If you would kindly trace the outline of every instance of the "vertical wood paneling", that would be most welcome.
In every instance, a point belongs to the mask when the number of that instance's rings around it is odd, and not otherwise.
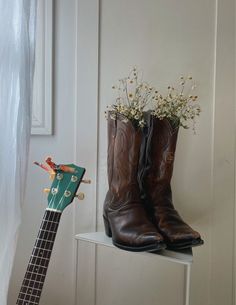
[[[212,177],[213,181],[212,218],[211,229],[212,229],[211,252],[211,277],[210,304],[218,304],[231,305],[233,302],[233,295],[234,291],[233,282],[234,271],[233,267],[234,240],[235,239],[234,232],[235,181],[235,82],[235,0],[229,0],[227,1],[217,0],[217,16],[215,70],[215,95],[214,104],[213,155],[213,173]]]
[[[234,172],[234,177],[235,181],[234,186],[234,249],[233,256],[234,254],[233,271],[234,269],[233,276],[233,304],[236,305],[236,163],[235,161]],[[234,96],[235,106],[236,104],[236,4],[234,1],[234,85]],[[235,133],[234,142],[235,143],[234,150],[234,160],[236,160],[236,106],[235,108],[235,120],[234,129]]]
[[[80,191],[85,192],[85,198],[75,210],[75,234],[87,232],[95,231],[97,226],[97,170],[98,158],[97,154],[98,148],[98,111],[99,107],[98,98],[98,83],[99,63],[98,59],[99,53],[99,0],[88,1],[86,0],[77,0],[77,22],[76,26],[77,30],[77,62],[76,81],[77,85],[76,92],[77,99],[76,103],[75,120],[76,129],[75,140],[76,145],[75,150],[75,159],[77,163],[86,168],[86,176],[91,179],[92,185],[81,186]],[[75,269],[78,273],[76,278],[78,279],[76,285],[77,289],[76,296],[76,305],[95,304],[96,278],[96,247],[92,245],[88,248],[84,247],[80,247],[78,262],[86,262],[82,266],[78,264]],[[85,278],[85,283],[82,279]]]

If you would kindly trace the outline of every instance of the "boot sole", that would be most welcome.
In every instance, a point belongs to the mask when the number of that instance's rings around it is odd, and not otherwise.
[[[133,247],[125,245],[120,244],[115,242],[112,240],[113,244],[117,247],[123,250],[134,252],[154,252],[166,249],[166,244],[164,243],[160,243],[148,245],[137,247]]]
[[[204,243],[205,242],[201,239],[196,239],[198,240],[195,240],[191,242],[184,242],[176,244],[166,242],[167,248],[167,249],[172,250],[181,250],[194,247],[203,245]]]

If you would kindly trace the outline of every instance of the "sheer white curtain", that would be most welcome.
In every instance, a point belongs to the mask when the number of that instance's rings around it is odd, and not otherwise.
[[[6,305],[9,281],[14,257],[18,230],[21,219],[21,208],[24,196],[24,191],[28,154],[31,120],[31,104],[34,64],[35,35],[36,13],[36,4],[37,0],[0,0],[0,305]]]

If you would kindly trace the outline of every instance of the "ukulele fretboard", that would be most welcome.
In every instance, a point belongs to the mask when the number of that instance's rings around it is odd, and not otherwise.
[[[39,303],[41,294],[47,271],[56,235],[61,215],[61,212],[54,211],[50,210],[46,210],[33,250],[27,269],[16,304],[21,305],[38,305]]]

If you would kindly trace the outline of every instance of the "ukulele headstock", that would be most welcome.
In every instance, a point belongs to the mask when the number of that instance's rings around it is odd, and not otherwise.
[[[66,172],[65,172],[61,170],[57,170],[51,186],[50,191],[48,195],[48,208],[57,210],[62,211],[71,203],[76,195],[77,189],[78,189],[84,175],[85,171],[85,169],[74,165],[75,164],[68,164],[69,168],[74,168],[75,172],[74,173]]]
[[[71,164],[56,165],[56,164],[52,162],[51,158],[47,158],[46,163],[50,166],[48,167],[42,164],[35,162],[35,164],[39,166],[48,172],[53,180],[50,189],[47,190],[48,194],[47,201],[48,199],[48,209],[62,212],[69,204],[73,201],[74,197],[78,197],[76,193],[83,178],[85,172],[84,168]],[[84,183],[90,183],[90,180],[85,180]]]

